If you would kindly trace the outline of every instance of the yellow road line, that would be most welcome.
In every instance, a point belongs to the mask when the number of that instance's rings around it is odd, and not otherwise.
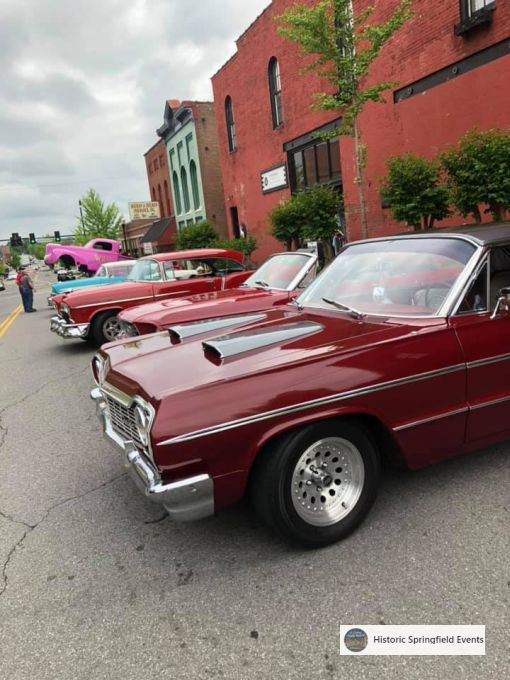
[[[21,304],[14,309],[4,321],[0,323],[0,338],[1,338],[19,315],[23,309]]]

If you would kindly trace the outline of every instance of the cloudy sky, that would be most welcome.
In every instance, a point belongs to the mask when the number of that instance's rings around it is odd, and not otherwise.
[[[235,40],[268,4],[269,0],[37,0],[0,0],[0,242],[15,231],[26,237],[30,231],[42,236],[58,228],[63,233],[70,233],[76,225],[79,199],[90,188],[95,188],[106,202],[115,201],[127,218],[127,201],[149,200],[143,154],[158,139],[154,131],[162,124],[165,99],[212,99],[211,76],[235,51]]]

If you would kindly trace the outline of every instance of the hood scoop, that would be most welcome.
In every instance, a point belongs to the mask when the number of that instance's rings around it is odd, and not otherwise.
[[[230,326],[247,324],[265,320],[266,314],[252,314],[250,315],[237,315],[208,319],[201,321],[182,324],[169,327],[168,330],[171,338],[179,341],[197,335],[211,331],[220,330]]]
[[[254,349],[258,349],[276,343],[281,343],[308,335],[323,330],[322,325],[315,323],[302,321],[266,328],[234,333],[218,337],[202,343],[204,350],[212,352],[222,359],[240,354]]]

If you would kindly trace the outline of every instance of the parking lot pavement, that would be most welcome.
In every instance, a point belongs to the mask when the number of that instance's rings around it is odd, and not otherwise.
[[[91,383],[88,365],[92,352],[84,342],[65,342],[47,331],[50,310],[19,317],[0,342],[3,373],[0,407],[0,677],[10,680],[80,680],[160,678],[182,680],[221,678],[234,680],[363,678],[499,680],[509,675],[510,523],[510,460],[508,443],[414,473],[386,471],[377,503],[364,525],[346,541],[319,551],[298,551],[277,540],[242,503],[211,519],[189,524],[172,523],[159,509],[140,496],[126,476],[119,455],[103,440],[88,393]],[[339,624],[486,624],[487,650],[486,657],[339,657]]]

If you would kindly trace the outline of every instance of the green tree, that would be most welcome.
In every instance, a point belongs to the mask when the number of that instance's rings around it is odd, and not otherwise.
[[[21,257],[19,253],[15,250],[11,250],[10,259],[10,266],[16,269],[21,265]]]
[[[383,198],[389,205],[395,219],[406,222],[416,230],[431,228],[436,220],[443,219],[449,215],[449,193],[447,189],[441,182],[441,169],[438,161],[429,160],[422,156],[415,156],[409,153],[401,156],[391,158],[387,161],[388,175],[383,181],[381,187]]]
[[[306,226],[304,211],[301,202],[301,194],[297,194],[281,202],[269,213],[268,218],[271,225],[271,233],[274,238],[283,243],[288,251],[292,250],[293,246],[297,248],[304,235],[304,230]]]
[[[331,241],[334,233],[338,226],[338,216],[341,209],[342,200],[340,195],[333,187],[323,186],[316,186],[294,195],[274,208],[269,215],[269,220],[272,226],[271,234],[278,240],[286,244],[287,250],[291,250],[293,245],[297,248],[301,240],[305,238],[312,240],[320,240],[323,244],[326,261],[330,261],[333,256]]]
[[[181,228],[178,232],[176,242],[176,247],[180,250],[185,250],[199,248],[205,248],[212,247],[215,242],[219,239],[219,235],[212,225],[208,221],[204,221]]]
[[[481,222],[482,211],[491,213],[493,220],[502,220],[510,207],[510,128],[506,130],[493,129],[483,132],[473,129],[463,136],[456,147],[451,147],[441,154],[441,163],[447,175],[447,180],[453,202],[460,213],[464,216],[472,215],[477,222]]]
[[[77,245],[83,245],[91,239],[100,238],[118,239],[120,226],[123,222],[123,218],[117,205],[113,203],[106,206],[95,189],[90,189],[81,199],[82,216],[77,216],[78,222],[74,232],[74,240]]]
[[[303,73],[313,72],[329,84],[329,91],[314,93],[316,109],[339,112],[342,116],[340,129],[326,136],[345,135],[353,137],[355,152],[355,182],[358,188],[359,206],[363,237],[368,237],[368,226],[365,193],[366,148],[362,141],[358,118],[367,102],[385,102],[383,91],[394,87],[397,83],[386,81],[368,85],[367,80],[371,65],[389,39],[408,20],[412,13],[410,7],[413,0],[401,0],[386,21],[379,23],[370,22],[370,18],[375,8],[369,5],[354,17],[351,0],[324,0],[311,7],[297,4],[288,9],[277,19],[279,33],[300,46],[301,55],[310,57]]]
[[[213,247],[235,250],[243,253],[248,260],[257,247],[257,242],[254,236],[248,236],[247,238],[221,239],[213,243]]]

